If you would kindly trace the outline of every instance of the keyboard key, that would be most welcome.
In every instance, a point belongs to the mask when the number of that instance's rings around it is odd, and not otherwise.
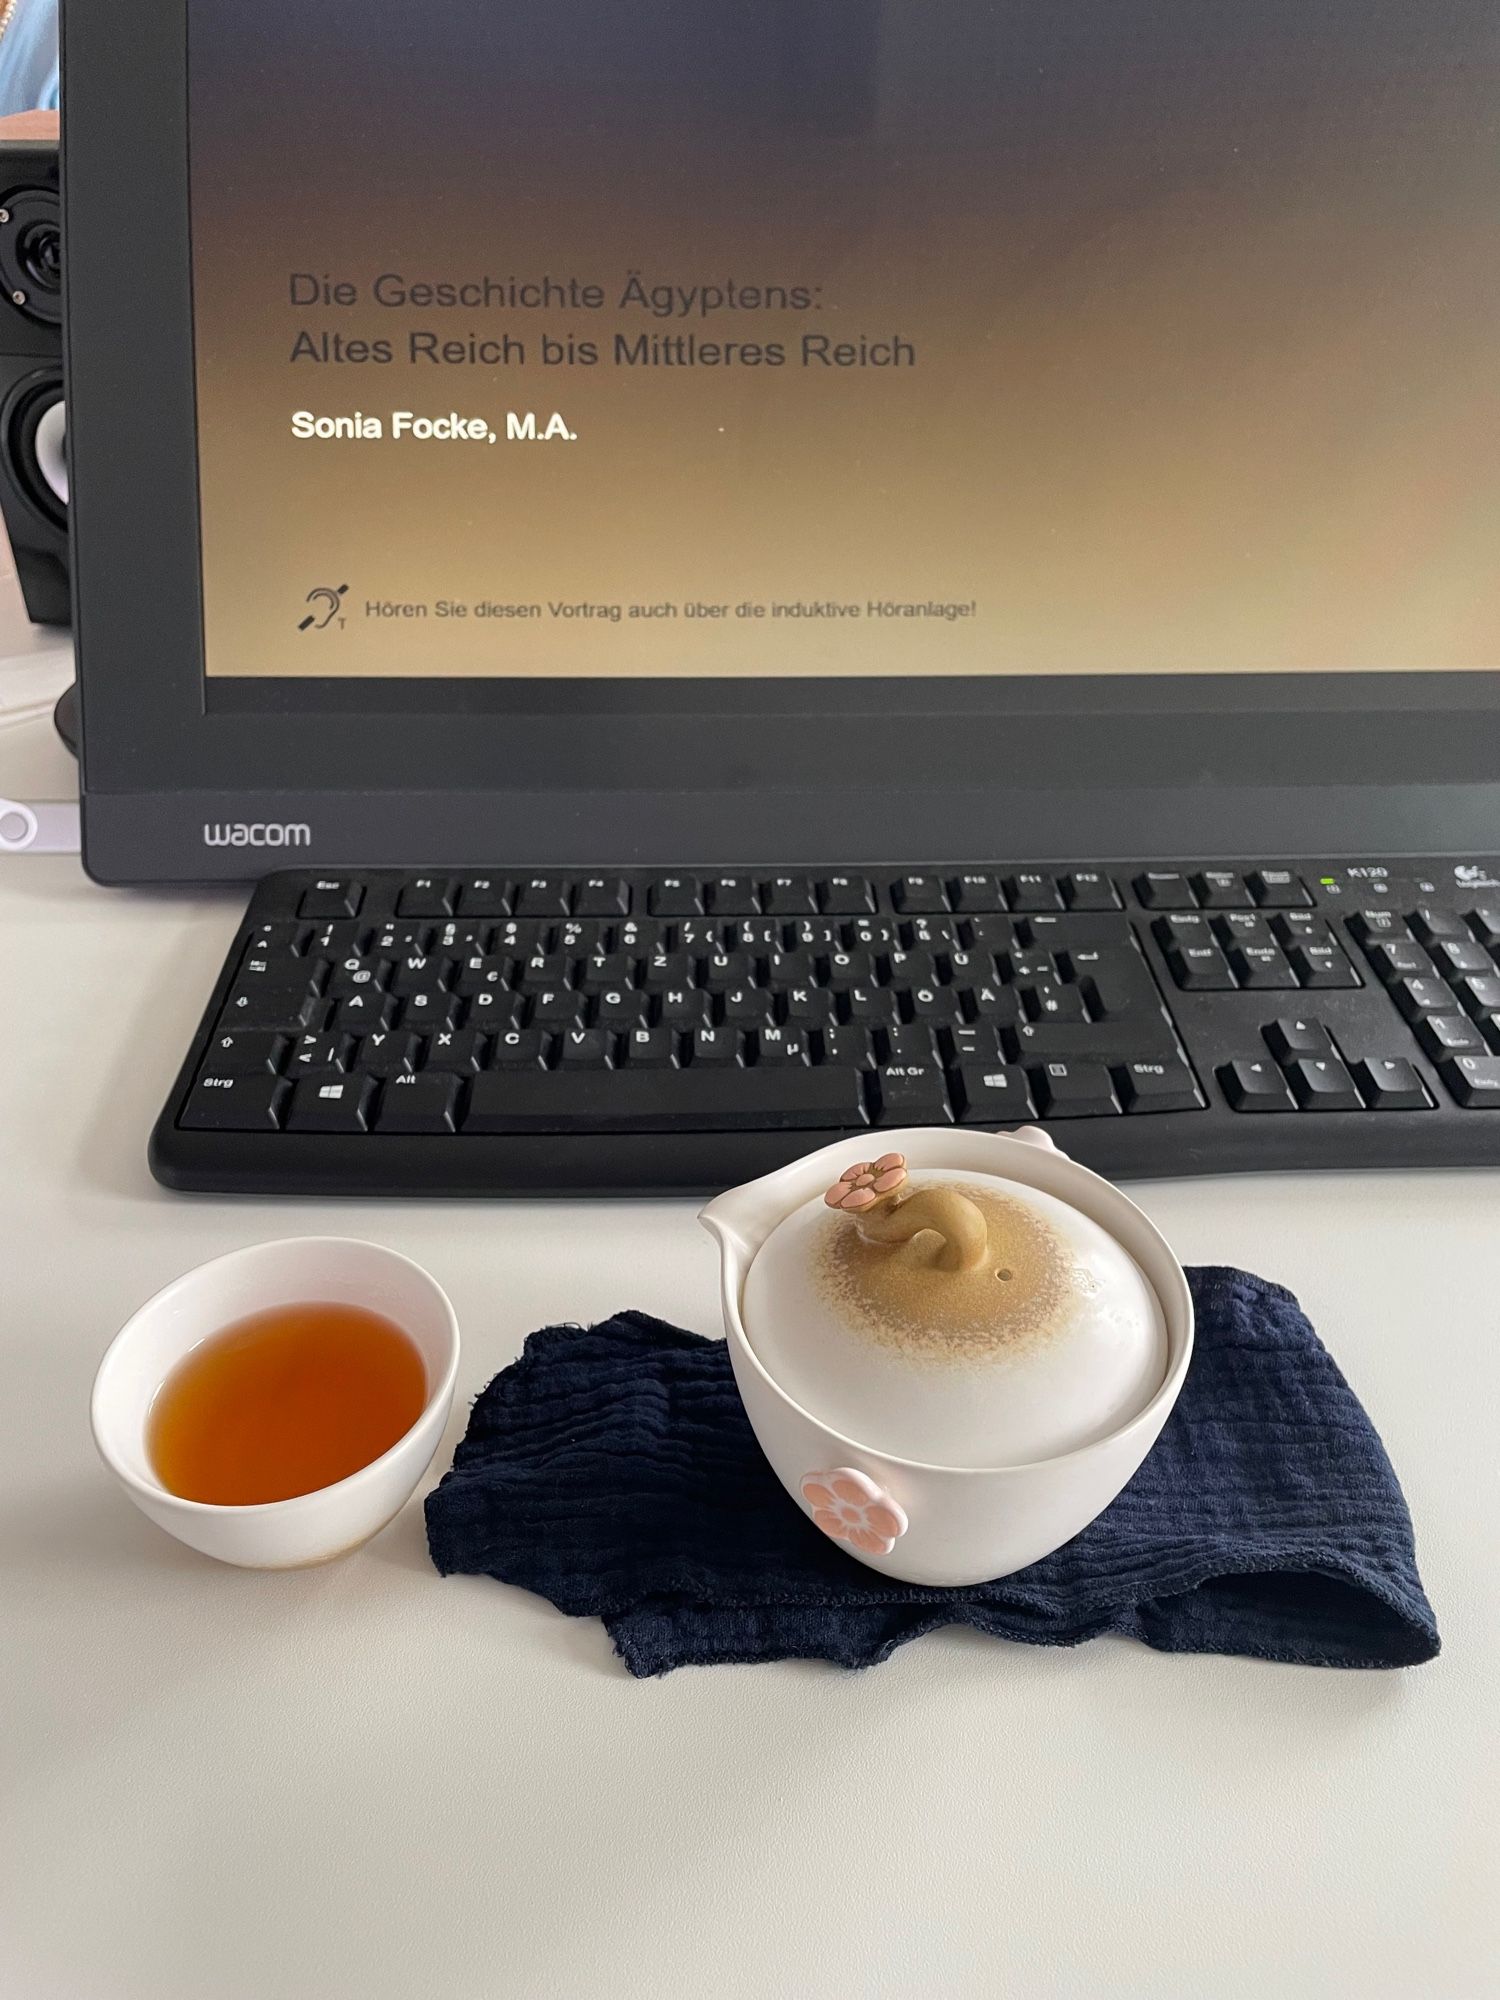
[[[1100,870],[1072,871],[1062,878],[1062,889],[1067,910],[1090,912],[1113,910],[1120,907],[1120,899],[1109,876]]]
[[[1004,1061],[997,1029],[991,1022],[971,1023],[945,1026],[939,1032],[939,1045],[945,1065],[951,1068],[967,1064],[992,1069],[1001,1067]]]
[[[1409,978],[1399,982],[1393,990],[1393,997],[1407,1021],[1415,1021],[1428,1014],[1453,1014],[1459,1011],[1458,1001],[1453,991],[1445,982],[1435,978]]]
[[[1492,947],[1500,946],[1500,904],[1480,907],[1471,913],[1469,920],[1474,931],[1481,941]]]
[[[1136,876],[1133,884],[1137,898],[1144,908],[1154,911],[1191,911],[1197,907],[1197,900],[1186,877],[1174,871],[1148,870]]]
[[[289,1092],[286,1083],[270,1075],[220,1074],[211,1071],[201,1076],[189,1095],[178,1123],[187,1130],[230,1132],[274,1131],[280,1128],[282,1107]]]
[[[636,1070],[491,1073],[474,1080],[461,1132],[645,1132],[761,1130],[854,1130],[868,1123],[859,1073],[830,1067],[786,1064],[773,1066]]]
[[[1054,1061],[1032,1072],[1039,1110],[1047,1118],[1079,1117],[1117,1114],[1120,1109],[1109,1070],[1102,1062],[1085,1061]]]
[[[1003,886],[1011,909],[1017,912],[1060,910],[1063,906],[1058,883],[1052,875],[1034,871],[1020,871],[1005,878]]]
[[[395,968],[389,959],[374,957],[349,957],[334,965],[324,996],[331,1000],[339,1000],[368,989],[387,990]]]
[[[1431,906],[1418,907],[1410,922],[1415,935],[1423,942],[1430,945],[1445,941],[1459,941],[1472,942],[1471,934],[1465,920],[1456,912]]]
[[[754,1038],[755,1060],[762,1063],[806,1063],[811,1060],[812,1048],[810,1031],[796,1025],[776,1025],[757,1031]]]
[[[992,874],[976,873],[957,876],[948,883],[951,906],[954,911],[966,914],[984,914],[1005,912],[1006,903],[998,877]]]
[[[1280,1017],[1263,1030],[1264,1038],[1272,1054],[1279,1063],[1288,1063],[1301,1057],[1330,1058],[1336,1053],[1331,1033],[1324,1023],[1316,1019]]]
[[[946,912],[948,907],[943,885],[936,876],[919,874],[900,877],[891,887],[892,906],[901,914],[934,914]]]
[[[519,995],[497,988],[481,990],[464,1001],[455,1000],[457,1012],[450,1015],[449,1021],[429,1024],[429,1032],[438,1032],[462,1019],[463,1025],[470,1030],[494,1032],[517,1025],[524,1010],[524,1003]]]
[[[703,906],[699,884],[695,878],[680,876],[661,877],[648,891],[648,907],[651,914],[664,918],[677,918],[701,914]]]
[[[1485,947],[1467,936],[1463,941],[1442,940],[1434,947],[1434,957],[1438,968],[1444,976],[1455,976],[1492,973],[1495,968],[1495,961]]]
[[[1249,886],[1237,872],[1224,870],[1203,870],[1192,876],[1192,885],[1201,906],[1208,909],[1252,908],[1253,900]]]
[[[1169,967],[1178,986],[1187,991],[1231,991],[1237,988],[1236,977],[1227,959],[1217,945],[1176,947],[1168,956]]]
[[[1222,1066],[1217,1074],[1232,1109],[1239,1112],[1291,1112],[1297,1107],[1280,1069],[1268,1060],[1240,1060]]]
[[[872,1068],[875,1061],[873,1038],[869,1029],[856,1023],[823,1028],[819,1033],[818,1044],[822,1062],[829,1065],[858,1069]]]
[[[730,1026],[698,1028],[693,1034],[688,1044],[689,1060],[699,1067],[733,1065],[739,1061],[741,1039],[738,1031]]]
[[[473,1010],[474,1002],[464,1003],[443,987],[429,986],[409,993],[400,1004],[400,1025],[407,1030],[428,1033],[453,1025],[459,1015]]]
[[[1364,1109],[1364,1102],[1349,1073],[1337,1058],[1299,1058],[1287,1065],[1288,1080],[1299,1106],[1305,1110],[1339,1111]]]
[[[1082,1022],[1088,1018],[1083,992],[1078,986],[1065,984],[1053,979],[1045,979],[1029,985],[1022,990],[1021,998],[1026,1019],[1034,1021]]]
[[[801,916],[817,913],[819,906],[812,878],[804,876],[779,875],[768,878],[761,883],[761,907],[766,914],[780,916]]]
[[[1214,916],[1211,920],[1211,930],[1218,942],[1227,950],[1234,946],[1274,947],[1278,941],[1273,931],[1271,920],[1259,912],[1232,911]]]
[[[367,1036],[359,1045],[354,1065],[360,1073],[384,1079],[415,1070],[423,1046],[419,1036],[402,1032],[383,1030]]]
[[[1465,1011],[1477,1019],[1500,1011],[1500,974],[1491,971],[1486,973],[1462,977],[1458,983],[1458,991]]]
[[[1408,939],[1378,942],[1369,949],[1367,954],[1372,966],[1383,983],[1391,985],[1402,979],[1432,977],[1434,970],[1433,961],[1424,947]]]
[[[454,884],[445,878],[429,877],[418,877],[398,894],[397,913],[401,917],[442,918],[452,915],[454,907]]]
[[[565,1028],[580,1024],[585,1003],[584,996],[579,992],[566,986],[544,987],[532,996],[529,1011],[529,1024],[541,1028]],[[706,995],[696,995],[705,1007],[709,1004]]]
[[[1302,987],[1309,989],[1356,989],[1362,984],[1359,976],[1346,956],[1337,946],[1297,945],[1287,955]]]
[[[724,876],[710,882],[707,887],[707,907],[713,915],[723,917],[741,917],[759,914],[760,906],[755,885],[751,878],[740,876]]]
[[[408,998],[420,992],[447,989],[453,971],[452,962],[420,954],[410,954],[398,962],[389,980],[389,990],[399,997]]]
[[[1029,1119],[1034,1113],[1024,1072],[1017,1067],[963,1063],[952,1080],[959,1123],[997,1124]]]
[[[487,1037],[476,1030],[466,1029],[444,1029],[432,1034],[427,1041],[420,1066],[423,1071],[441,1071],[459,1074],[476,1073],[486,1066],[490,1045]]]
[[[1375,908],[1358,911],[1349,918],[1349,929],[1361,945],[1368,947],[1382,942],[1406,940],[1410,935],[1404,919],[1398,910],[1387,908]]]
[[[613,1052],[613,1036],[605,1030],[570,1027],[558,1037],[558,1061],[569,1068],[603,1068],[608,1066]]]
[[[487,875],[477,875],[460,879],[457,885],[456,909],[464,917],[508,917],[514,913],[508,883],[504,878]]]
[[[1132,1017],[1121,1023],[1026,1023],[1006,1028],[1006,1043],[1014,1057],[1029,1063],[1082,1058],[1108,1063],[1158,1059],[1177,1054],[1176,1036],[1171,1025],[1159,1011],[1154,1017]]]
[[[1169,954],[1177,948],[1212,946],[1215,942],[1215,934],[1207,917],[1195,914],[1175,914],[1156,918],[1152,925],[1153,934],[1164,952]]]
[[[1432,1101],[1412,1065],[1402,1058],[1377,1059],[1371,1058],[1354,1063],[1353,1070],[1355,1080],[1368,1107],[1377,1110],[1431,1109]]]
[[[676,1059],[677,1037],[671,1030],[658,1027],[635,1027],[622,1037],[617,1058],[637,1068],[657,1068],[670,1067]]]
[[[1197,1109],[1202,1108],[1203,1102],[1191,1070],[1180,1057],[1158,1062],[1136,1062],[1121,1066],[1118,1076],[1119,1091],[1126,1110],[1133,1114]]]
[[[429,1069],[420,1074],[396,1076],[382,1091],[373,1126],[377,1133],[416,1135],[453,1133],[456,1129],[460,1082],[458,1076]]]
[[[911,1023],[885,1027],[880,1037],[882,1066],[926,1068],[936,1062],[934,1031],[926,1023]]]
[[[1466,1108],[1500,1109],[1500,1056],[1485,1057],[1465,1055],[1450,1060],[1441,1065],[1439,1072],[1444,1082],[1459,1104]]]
[[[302,1077],[295,1085],[286,1119],[286,1130],[311,1133],[334,1134],[360,1133],[368,1130],[368,1117],[375,1091],[374,1081],[366,1077],[324,1072]]]
[[[226,1002],[220,1014],[218,1028],[221,1032],[295,1030],[310,1026],[323,1018],[326,1008],[320,997],[310,990],[295,994],[284,988],[272,987],[262,991],[239,991]]]
[[[289,1044],[287,1036],[269,1031],[237,1031],[217,1034],[210,1041],[204,1062],[214,1074],[222,1076],[243,1076],[278,1073]]]
[[[818,895],[822,911],[830,915],[852,916],[875,912],[877,904],[872,884],[864,876],[836,875],[824,879],[818,883]]]
[[[1276,913],[1270,920],[1273,936],[1285,949],[1297,945],[1314,945],[1327,946],[1335,943],[1334,935],[1325,919],[1315,912],[1293,911]]]
[[[1237,946],[1229,951],[1229,962],[1241,986],[1247,990],[1295,989],[1300,982],[1291,964],[1277,945],[1264,945]]]
[[[490,1045],[489,1067],[493,1068],[516,1069],[533,1069],[545,1066],[551,1038],[536,1028],[505,1028],[494,1035]]]
[[[399,1004],[386,993],[371,987],[337,1002],[332,1009],[330,1025],[335,1032],[364,1034],[392,1024]]]
[[[343,1034],[309,1033],[297,1038],[285,1068],[288,1075],[297,1076],[308,1072],[335,1071],[345,1068],[348,1055],[354,1045],[349,1037]]]
[[[1313,907],[1314,899],[1298,874],[1286,869],[1264,868],[1252,872],[1248,879],[1251,896],[1260,908],[1284,909]]]
[[[357,916],[363,897],[363,889],[358,883],[345,879],[330,878],[318,880],[302,894],[297,913],[304,919],[337,919]]]
[[[929,1066],[898,1066],[882,1069],[879,1073],[879,1122],[884,1125],[948,1123],[951,1116],[945,1074],[934,1064]],[[825,1069],[813,1074],[829,1074]]]
[[[571,914],[571,900],[569,884],[559,876],[539,875],[521,880],[514,901],[515,913],[522,918],[537,918]]]
[[[628,915],[631,907],[630,889],[622,877],[595,876],[584,878],[578,883],[574,903],[574,911],[577,916],[598,918]]]
[[[1480,1027],[1464,1014],[1441,1014],[1423,1017],[1415,1023],[1417,1038],[1425,1053],[1435,1062],[1451,1055],[1469,1052],[1488,1053],[1487,1045]]]

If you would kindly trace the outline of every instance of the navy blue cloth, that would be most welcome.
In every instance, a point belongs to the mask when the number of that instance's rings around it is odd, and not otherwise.
[[[899,1643],[953,1622],[1028,1644],[1072,1645],[1105,1633],[1127,1634],[1160,1651],[1235,1654],[1311,1665],[1388,1668],[1425,1662],[1439,1651],[1437,1628],[1416,1568],[1411,1522],[1397,1479],[1370,1421],[1290,1293],[1235,1269],[1208,1267],[1189,1272],[1197,1313],[1196,1353],[1176,1408],[1137,1476],[1104,1514],[1063,1548],[1019,1574],[967,1589],[904,1585],[861,1566],[815,1528],[775,1479],[742,1412],[724,1345],[629,1311],[594,1326],[542,1329],[479,1396],[452,1468],[427,1500],[428,1547],[440,1573],[479,1573],[538,1592],[567,1614],[601,1617],[630,1673],[645,1677],[683,1665],[814,1657],[852,1668],[883,1661]]]

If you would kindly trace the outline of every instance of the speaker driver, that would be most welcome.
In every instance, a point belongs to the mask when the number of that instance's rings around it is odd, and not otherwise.
[[[66,451],[66,406],[59,388],[56,400],[44,402],[36,421],[33,436],[33,447],[37,474],[42,484],[65,510],[69,499]]]
[[[31,317],[49,324],[59,324],[62,316],[62,263],[60,206],[57,193],[49,188],[32,187],[14,191],[0,208],[0,283],[14,307]]]
[[[65,406],[62,381],[53,371],[30,375],[15,386],[0,413],[0,444],[11,480],[24,498],[44,517],[58,526],[66,526],[68,483],[65,455]]]

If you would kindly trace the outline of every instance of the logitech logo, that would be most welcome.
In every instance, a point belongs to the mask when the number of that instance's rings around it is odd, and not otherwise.
[[[205,823],[203,829],[204,843],[209,846],[252,847],[272,848],[308,846],[311,840],[310,827],[305,823]]]

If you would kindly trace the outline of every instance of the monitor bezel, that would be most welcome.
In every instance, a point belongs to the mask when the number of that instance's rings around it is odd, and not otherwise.
[[[307,827],[294,858],[313,864],[791,862],[1288,853],[1457,852],[1490,846],[1500,816],[1500,672],[1099,675],[845,680],[484,682],[468,691],[370,681],[332,690],[318,713],[295,683],[255,683],[257,707],[209,707],[203,670],[187,138],[188,0],[131,10],[100,0],[70,0],[65,13],[63,166],[75,624],[82,705],[85,862],[97,880],[116,882],[249,879],[292,857],[260,843],[206,846],[205,825]]]

